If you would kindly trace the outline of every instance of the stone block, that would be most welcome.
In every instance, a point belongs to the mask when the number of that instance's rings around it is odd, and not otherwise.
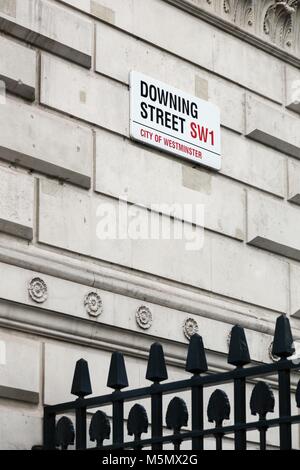
[[[294,203],[300,205],[300,164],[297,160],[289,159],[288,162],[288,199],[289,201]]]
[[[236,242],[220,237],[214,239],[212,246],[212,289],[213,291],[231,298],[235,298],[255,305],[259,305],[280,312],[288,312],[288,295],[289,291],[288,276],[288,263],[279,259],[271,254],[265,253],[254,248],[245,246]]]
[[[0,140],[0,159],[6,160],[36,171],[89,188],[91,183],[93,151],[93,142],[92,133],[89,129],[49,113],[13,100],[8,99],[5,106],[0,106],[1,131]]]
[[[294,317],[300,318],[300,265],[292,263],[290,265],[290,280],[291,302],[291,307],[290,311],[291,315],[296,316]]]
[[[42,416],[39,416],[27,410],[20,410],[11,405],[10,407],[2,406],[0,410],[1,416],[0,438],[1,446],[1,450],[9,450],[14,451],[19,450],[30,451],[33,445],[42,445],[43,441],[42,434],[43,425]]]
[[[300,158],[300,144],[299,119],[288,113],[281,111],[281,108],[276,108],[275,106],[271,106],[260,100],[250,95],[247,96],[246,115],[246,135],[250,138],[276,149],[284,153],[295,157]]]
[[[19,336],[13,334],[2,329],[0,331],[0,369],[1,373],[0,382],[0,397],[37,404],[39,402],[40,384],[40,361],[41,347],[39,342]]]
[[[6,88],[6,90],[29,100],[35,100],[36,76],[36,52],[33,50],[0,36],[0,51],[1,55],[0,70],[0,80],[4,81]]]
[[[286,193],[286,158],[277,151],[269,148],[254,141],[239,136],[235,133],[222,129],[222,166],[221,173],[249,185],[283,198]]]
[[[286,70],[285,80],[286,88],[286,107],[300,114],[300,74],[299,69],[292,67],[287,65],[285,70]]]
[[[299,208],[257,193],[248,191],[247,218],[247,240],[249,244],[268,250],[293,259],[300,260],[300,210]]]
[[[0,0],[0,30],[5,32],[20,39],[47,50],[86,67],[90,68],[91,64],[93,31],[92,22],[58,4],[45,0]]]
[[[74,65],[60,59],[47,55],[42,55],[41,90],[41,102],[50,107],[89,122],[125,135],[129,134],[129,96],[128,87],[108,78],[99,75],[91,74],[84,70]]]
[[[0,178],[1,182],[0,189],[0,231],[20,237],[31,241],[33,235],[34,196],[34,179],[30,176],[20,172],[12,171],[3,167],[0,167]]]

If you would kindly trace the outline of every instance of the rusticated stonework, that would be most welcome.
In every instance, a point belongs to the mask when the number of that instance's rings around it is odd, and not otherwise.
[[[187,4],[206,11],[223,19],[257,36],[266,41],[286,50],[295,55],[300,56],[300,0],[174,0],[178,3]]]

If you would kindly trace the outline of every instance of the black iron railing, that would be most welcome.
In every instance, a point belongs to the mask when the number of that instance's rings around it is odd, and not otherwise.
[[[108,450],[133,449],[138,450],[151,447],[154,451],[162,450],[165,444],[172,443],[175,450],[179,451],[183,441],[191,441],[192,450],[203,450],[205,438],[215,438],[217,450],[222,450],[224,436],[234,435],[235,450],[247,450],[247,432],[255,430],[260,432],[260,449],[265,451],[267,444],[267,433],[270,428],[279,428],[280,448],[284,450],[292,450],[292,425],[300,423],[300,415],[291,416],[291,372],[300,370],[300,363],[287,359],[295,353],[289,320],[285,315],[277,319],[273,348],[273,355],[279,358],[279,362],[247,368],[251,361],[244,329],[236,325],[232,330],[228,361],[235,369],[229,372],[207,375],[208,368],[202,338],[197,334],[192,337],[188,350],[186,365],[186,371],[193,375],[190,379],[169,383],[163,383],[168,377],[162,345],[156,343],[151,346],[146,377],[153,384],[148,387],[124,391],[129,385],[123,355],[118,352],[113,353],[111,361],[107,385],[115,392],[104,396],[85,398],[92,394],[88,365],[83,359],[77,362],[73,380],[72,393],[79,398],[73,402],[44,407],[44,449],[67,449],[76,442],[76,449],[87,449],[87,410],[112,406],[112,445],[104,445],[105,440],[110,439],[111,423],[105,413],[100,410],[93,414],[89,428],[90,441],[96,442],[96,449]],[[275,419],[267,419],[268,414],[274,412],[275,400],[270,384],[259,380],[253,388],[250,403],[251,414],[259,417],[255,422],[247,422],[246,382],[276,375],[278,379],[279,417]],[[225,392],[218,389],[211,395],[207,410],[208,420],[216,426],[209,429],[204,429],[204,388],[223,385],[229,383],[234,384],[234,425],[224,426],[224,421],[230,418],[231,408],[229,400]],[[176,397],[170,401],[166,414],[166,426],[174,432],[170,435],[163,435],[163,396],[185,391],[191,391],[191,424],[186,404],[183,399]],[[151,399],[151,438],[142,438],[143,434],[148,432],[149,423],[146,409],[138,403],[145,398]],[[130,442],[124,441],[124,402],[133,402],[127,421],[128,436],[134,436]],[[71,419],[65,416],[58,418],[63,414],[75,412],[76,419],[75,431]],[[300,408],[300,381],[296,393],[297,408]],[[190,431],[182,430],[190,425]]]

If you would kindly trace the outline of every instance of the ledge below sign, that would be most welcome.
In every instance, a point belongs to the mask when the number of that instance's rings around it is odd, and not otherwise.
[[[135,140],[201,165],[217,170],[221,170],[221,144],[220,111],[216,106],[137,72],[131,72],[130,77],[130,137]]]

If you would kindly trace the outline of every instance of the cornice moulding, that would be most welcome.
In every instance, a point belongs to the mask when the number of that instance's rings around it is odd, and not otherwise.
[[[88,286],[104,290],[177,310],[223,322],[231,325],[237,323],[244,327],[255,331],[272,335],[274,328],[274,321],[279,312],[267,311],[259,307],[232,301],[198,290],[192,289],[186,286],[154,279],[149,276],[124,270],[100,265],[87,260],[71,258],[58,253],[52,252],[35,247],[21,249],[13,246],[0,246],[0,261],[18,267]],[[294,331],[296,336],[300,337],[300,332],[295,324]]]

